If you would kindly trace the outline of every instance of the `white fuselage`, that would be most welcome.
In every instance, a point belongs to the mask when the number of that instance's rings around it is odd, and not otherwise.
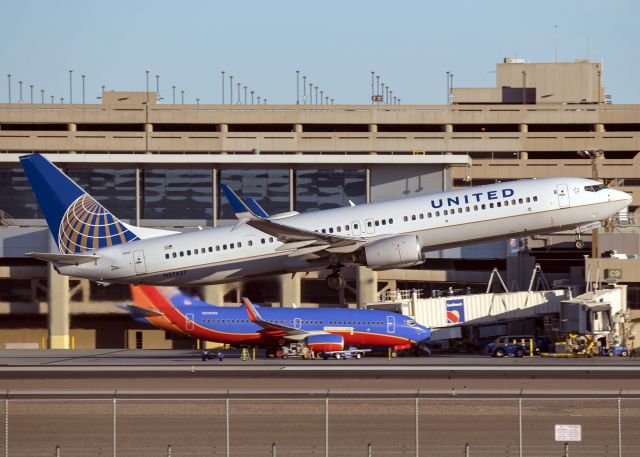
[[[630,204],[630,195],[607,187],[594,192],[586,189],[600,182],[579,178],[547,178],[493,184],[422,196],[300,214],[277,220],[279,224],[336,236],[364,238],[371,241],[395,235],[416,235],[425,251],[503,238],[513,238],[532,234],[571,229],[608,218]],[[312,270],[327,267],[333,259],[301,255],[297,249],[288,249],[274,237],[246,225],[236,228],[232,225],[192,232],[181,233],[140,240],[87,252],[99,256],[99,260],[77,266],[56,265],[60,273],[110,283],[126,283],[168,285],[211,284],[231,282],[252,276]]]

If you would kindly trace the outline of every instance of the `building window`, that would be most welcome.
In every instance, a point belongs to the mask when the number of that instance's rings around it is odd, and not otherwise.
[[[142,218],[147,219],[212,220],[212,171],[205,169],[182,169],[178,168],[166,169],[143,169],[141,173],[142,199]]]
[[[290,211],[289,174],[289,169],[221,169],[219,175],[219,181],[228,185],[235,192],[244,197],[251,197],[257,200],[267,213],[274,214]],[[219,219],[235,219],[234,213],[226,198],[219,192]]]
[[[358,169],[346,169],[342,170],[328,169],[301,169],[296,171],[296,187],[295,192],[296,198],[295,207],[297,211],[304,212],[349,206],[349,199],[356,204],[366,203],[366,171]]]

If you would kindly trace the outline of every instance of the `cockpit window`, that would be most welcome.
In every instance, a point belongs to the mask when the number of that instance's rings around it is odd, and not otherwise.
[[[604,184],[600,184],[600,185],[589,186],[585,186],[584,188],[586,191],[593,192],[597,192],[601,190],[603,190],[607,188]]]
[[[412,319],[405,321],[405,325],[409,326],[413,326],[417,324],[415,320],[410,320]]]

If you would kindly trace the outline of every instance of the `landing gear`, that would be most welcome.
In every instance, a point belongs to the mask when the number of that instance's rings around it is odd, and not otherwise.
[[[340,268],[344,265],[338,264],[339,265],[329,267],[334,271],[325,278],[325,284],[328,288],[336,291],[341,290],[344,286],[345,282],[342,276],[341,277]]]

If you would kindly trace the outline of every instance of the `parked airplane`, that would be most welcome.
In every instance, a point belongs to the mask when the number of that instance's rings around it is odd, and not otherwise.
[[[119,220],[40,154],[31,154],[19,158],[59,249],[59,253],[28,253],[33,257],[52,262],[59,273],[106,283],[173,285],[193,285],[225,283],[256,276],[327,269],[334,271],[327,278],[327,286],[338,289],[344,284],[339,270],[346,265],[363,265],[378,270],[409,267],[424,262],[425,251],[502,238],[511,238],[571,229],[608,218],[629,205],[632,196],[621,191],[608,188],[598,181],[567,177],[505,182],[397,200],[359,205],[300,214],[296,212],[269,216],[253,204],[248,205],[223,185],[239,220],[234,226],[224,226],[194,232],[180,233],[131,226]]]
[[[204,340],[228,344],[238,347],[264,347],[272,354],[281,347],[295,342],[301,344],[316,352],[339,351],[352,346],[360,348],[387,347],[397,351],[413,348],[426,351],[424,344],[431,334],[430,329],[418,324],[411,318],[397,313],[377,310],[338,308],[260,308],[252,304],[247,298],[243,298],[243,305],[238,307],[226,307],[216,306],[182,293],[175,287],[131,286],[135,305],[131,308],[140,321],[146,309],[150,324],[171,331],[177,331]]]

